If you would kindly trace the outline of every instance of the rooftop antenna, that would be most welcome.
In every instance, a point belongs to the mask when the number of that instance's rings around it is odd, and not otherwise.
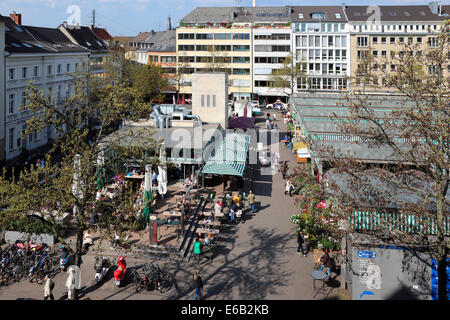
[[[92,10],[92,25],[95,26],[95,10],[96,9]]]

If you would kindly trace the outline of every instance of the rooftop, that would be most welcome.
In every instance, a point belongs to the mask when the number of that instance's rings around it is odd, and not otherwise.
[[[433,13],[428,5],[403,5],[401,6],[378,6],[380,9],[380,20],[383,21],[407,22],[416,21],[436,22],[445,20],[450,18]],[[369,14],[367,11],[368,6],[346,6],[346,12],[348,17],[348,21],[367,21],[370,16],[374,15],[374,13],[371,9]],[[443,6],[443,13],[448,13],[448,6]]]
[[[343,6],[293,6],[292,9],[291,17],[290,17],[292,21],[317,22],[347,22],[346,16],[342,7]]]

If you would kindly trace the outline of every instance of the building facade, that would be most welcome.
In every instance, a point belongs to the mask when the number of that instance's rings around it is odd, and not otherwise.
[[[303,77],[297,79],[296,87],[298,91],[307,90],[330,91],[347,90],[348,86],[348,78],[350,75],[350,46],[348,25],[344,8],[339,6],[327,6],[305,7],[292,7],[292,14],[293,46],[295,49],[296,63],[300,65],[304,73]]]
[[[0,14],[0,162],[4,161],[5,157],[4,151],[5,147],[5,92],[3,88],[5,88],[5,52],[5,23],[10,20],[8,17],[2,16]]]
[[[360,90],[363,86],[366,91],[390,91],[395,89],[386,88],[386,73],[394,72],[398,66],[395,62],[395,58],[404,54],[405,43],[409,46],[409,54],[415,55],[420,59],[423,53],[437,45],[436,34],[440,29],[444,20],[449,19],[448,6],[440,7],[431,3],[430,5],[400,6],[379,6],[379,20],[368,23],[368,18],[372,13],[372,9],[366,6],[347,6],[346,11],[349,25],[350,39],[350,52],[352,88]],[[363,65],[371,61],[370,71],[373,75],[370,80],[362,77],[361,71],[365,69]],[[448,70],[444,69],[444,76],[448,76]],[[433,70],[425,70],[431,72]]]
[[[5,139],[4,148],[5,160],[8,161],[44,146],[56,138],[55,128],[47,128],[39,132],[35,131],[28,135],[24,134],[27,129],[27,120],[36,115],[27,110],[20,110],[26,103],[26,93],[30,84],[41,90],[53,103],[62,105],[66,97],[73,95],[75,90],[73,78],[70,74],[80,69],[88,67],[89,51],[71,42],[59,29],[34,27],[19,25],[10,19],[6,24],[6,39],[5,48],[7,52],[5,64],[5,114],[4,125]]]

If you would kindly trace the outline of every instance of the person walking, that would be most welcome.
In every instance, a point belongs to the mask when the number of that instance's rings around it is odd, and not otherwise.
[[[230,209],[230,216],[231,222],[236,223],[235,217],[237,209],[237,206],[235,202],[233,202]]]
[[[290,196],[291,185],[290,180],[287,180],[286,182],[285,191],[285,195],[289,194]]]
[[[297,236],[298,246],[297,250],[297,254],[303,254],[303,256],[307,256],[306,255],[304,251],[303,246],[304,240],[302,231],[299,231]]]
[[[253,214],[256,210],[255,209],[256,205],[255,200],[255,196],[254,194],[250,189],[248,199],[251,209],[251,211]]]
[[[46,275],[45,278],[44,294],[44,300],[46,300],[50,298],[50,300],[54,300],[54,297],[52,292],[54,287],[54,281],[48,276],[50,275]]]
[[[203,287],[203,283],[201,278],[199,274],[200,273],[199,269],[196,269],[194,272],[193,279],[193,283],[195,290],[195,300],[202,300],[201,291],[201,290]],[[197,299],[198,298],[200,299]]]
[[[201,244],[199,236],[198,237],[197,235],[196,240],[194,243],[194,249],[195,261],[197,265],[199,264],[201,252]]]
[[[323,271],[324,267],[327,268],[327,279],[328,281],[331,280],[331,270],[332,262],[330,257],[327,251],[324,251],[322,257],[321,256],[320,261],[322,263],[320,266],[320,271]]]

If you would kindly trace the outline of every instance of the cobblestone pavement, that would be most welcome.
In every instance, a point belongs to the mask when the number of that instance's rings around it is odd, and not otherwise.
[[[312,253],[305,257],[296,253],[297,245],[295,233],[295,226],[290,220],[291,215],[296,212],[294,199],[284,195],[284,182],[280,172],[273,175],[262,174],[258,164],[255,172],[253,189],[258,205],[257,213],[248,215],[244,222],[234,225],[225,225],[222,237],[222,243],[213,261],[202,260],[199,267],[204,284],[203,295],[206,300],[240,300],[257,299],[316,300],[325,299],[324,295],[319,294],[313,299],[313,282],[310,274],[313,269]],[[115,300],[131,299],[142,300],[174,299],[185,300],[194,298],[194,291],[192,287],[192,275],[194,268],[193,262],[157,261],[160,266],[174,273],[174,284],[170,291],[164,294],[157,292],[147,292],[136,294],[131,284],[121,288],[116,287],[112,278],[112,272],[102,285],[95,285],[93,265],[94,257],[90,254],[83,257],[81,298]],[[6,288],[0,286],[0,299],[33,298],[42,299],[44,286],[23,281]],[[55,277],[54,299],[64,298],[67,274],[61,273]],[[280,155],[282,161],[287,160],[290,167],[295,165],[295,155],[280,143]],[[338,288],[333,288],[327,299],[347,299],[346,293]],[[129,268],[135,264],[150,261],[149,257],[141,259],[127,258]],[[280,137],[284,136],[285,126],[281,120],[276,120],[280,131]],[[265,125],[261,120],[256,125],[261,128]],[[109,254],[117,256],[119,252],[110,251]]]

